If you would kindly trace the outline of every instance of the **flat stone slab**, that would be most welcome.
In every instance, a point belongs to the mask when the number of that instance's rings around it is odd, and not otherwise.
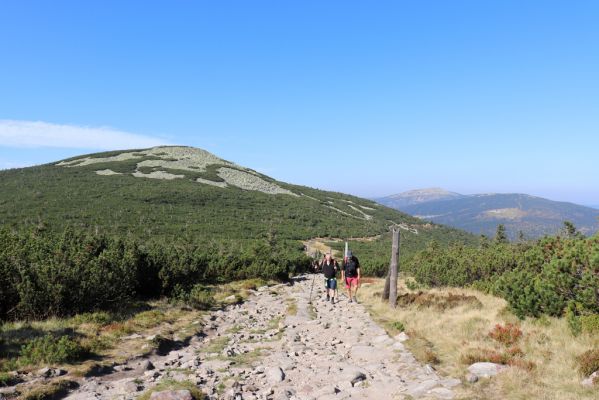
[[[150,400],[194,400],[189,390],[174,390],[172,391],[165,391],[155,392],[150,395]]]

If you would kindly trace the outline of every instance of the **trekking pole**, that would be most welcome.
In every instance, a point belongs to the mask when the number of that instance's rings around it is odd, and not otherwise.
[[[309,298],[309,304],[313,304],[311,302],[311,298],[314,284],[316,273],[314,273],[313,276]]]

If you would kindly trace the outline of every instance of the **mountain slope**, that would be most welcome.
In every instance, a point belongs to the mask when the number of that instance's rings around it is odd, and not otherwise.
[[[420,189],[412,190],[393,195],[387,196],[383,198],[376,199],[377,202],[392,208],[399,209],[406,206],[424,203],[432,201],[437,201],[453,199],[464,197],[463,195],[445,190],[440,188],[429,188],[427,189]]]
[[[167,243],[221,241],[242,241],[275,236],[282,240],[303,240],[314,237],[367,237],[387,232],[388,226],[394,223],[402,224],[407,236],[413,236],[414,248],[420,248],[433,239],[443,243],[454,241],[471,241],[473,237],[461,231],[431,224],[367,200],[339,193],[323,191],[280,182],[252,170],[221,159],[201,149],[173,146],[139,150],[119,151],[87,155],[37,167],[0,171],[0,224],[20,227],[45,223],[52,229],[62,229],[66,225],[130,238]]]
[[[523,194],[478,194],[433,201],[429,201],[397,207],[400,210],[423,219],[451,226],[477,234],[494,235],[497,225],[504,224],[510,238],[516,238],[521,230],[527,238],[532,238],[559,233],[563,226],[564,221],[571,221],[585,234],[593,234],[599,230],[599,211],[591,208],[565,202],[559,202]]]

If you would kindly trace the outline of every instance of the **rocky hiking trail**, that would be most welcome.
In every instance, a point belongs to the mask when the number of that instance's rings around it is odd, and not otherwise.
[[[393,338],[373,322],[363,305],[349,302],[344,295],[335,306],[324,300],[323,275],[306,275],[294,279],[293,283],[258,288],[247,301],[206,315],[202,334],[195,337],[185,347],[145,359],[137,359],[116,367],[106,375],[82,379],[79,387],[68,395],[66,399],[133,399],[162,381],[190,381],[211,399],[299,399],[450,399],[454,397],[453,390],[460,384],[460,380],[440,377],[431,367],[420,365],[402,343],[403,335]],[[151,399],[172,398],[154,393]],[[312,304],[308,301],[313,280]],[[185,392],[179,392],[179,398],[185,398]]]

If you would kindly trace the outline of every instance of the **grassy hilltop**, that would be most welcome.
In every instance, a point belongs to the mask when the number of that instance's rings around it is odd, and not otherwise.
[[[460,231],[426,223],[402,213],[361,198],[284,183],[222,159],[202,150],[185,147],[159,147],[151,149],[100,153],[77,157],[52,164],[0,172],[0,224],[19,228],[28,225],[46,224],[51,230],[62,231],[66,225],[78,229],[159,243],[202,242],[217,240],[253,240],[273,235],[282,240],[304,240],[314,237],[354,238],[378,235],[388,231],[388,226],[394,223],[403,223],[414,249],[423,248],[432,238],[442,243],[474,240],[471,236]]]

